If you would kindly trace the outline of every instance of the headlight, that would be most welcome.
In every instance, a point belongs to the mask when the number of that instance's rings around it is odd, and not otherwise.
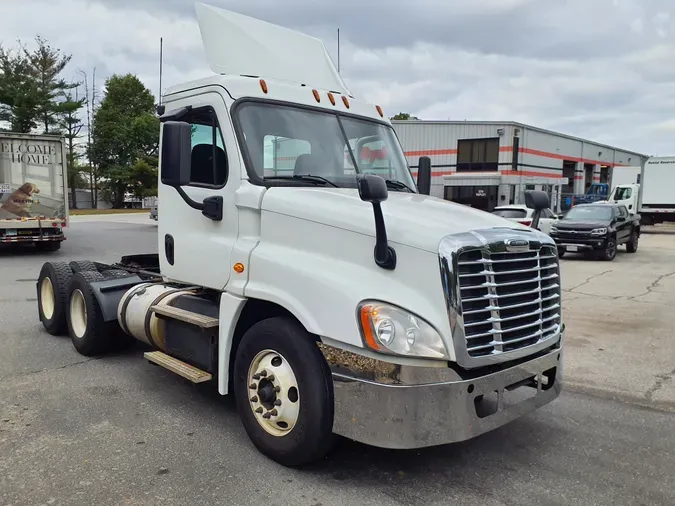
[[[607,228],[605,227],[601,228],[597,228],[592,230],[591,233],[593,235],[603,235],[607,233]]]
[[[407,356],[443,359],[448,358],[446,347],[440,335],[430,324],[413,314],[400,308],[384,303],[372,301],[367,301],[360,304],[358,311],[360,329],[365,343],[369,348],[379,352],[390,353]]]

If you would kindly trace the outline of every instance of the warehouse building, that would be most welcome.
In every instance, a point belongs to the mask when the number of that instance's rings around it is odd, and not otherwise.
[[[593,182],[610,183],[612,167],[640,165],[647,159],[646,155],[514,122],[428,121],[392,121],[414,175],[420,156],[429,156],[432,164],[432,195],[489,211],[499,205],[524,204],[524,191],[532,188],[549,192],[553,210],[559,211],[572,195],[585,193]]]

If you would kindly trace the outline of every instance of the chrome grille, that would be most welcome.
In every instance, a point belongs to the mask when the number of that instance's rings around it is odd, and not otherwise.
[[[538,232],[499,228],[446,236],[439,247],[443,285],[450,321],[453,342],[458,363],[466,367],[474,367],[525,356],[554,344],[562,331],[560,274],[556,245],[550,237]]]
[[[543,247],[538,250],[514,253],[492,253],[484,249],[464,252],[459,257],[458,270],[465,338],[467,342],[467,352],[472,357],[501,352],[506,352],[532,345],[555,334],[560,323],[560,289],[557,257],[552,247]]]

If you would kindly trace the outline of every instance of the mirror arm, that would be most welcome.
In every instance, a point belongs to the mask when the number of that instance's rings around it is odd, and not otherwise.
[[[375,219],[376,239],[376,243],[374,251],[374,259],[376,264],[383,269],[394,270],[396,266],[397,261],[395,250],[390,246],[388,244],[386,229],[380,203],[378,202],[374,202],[372,203]]]
[[[203,202],[197,202],[190,198],[180,186],[176,186],[175,188],[184,201],[193,209],[201,211],[204,216],[214,221],[222,221],[223,217],[223,196],[214,196],[206,198]]]

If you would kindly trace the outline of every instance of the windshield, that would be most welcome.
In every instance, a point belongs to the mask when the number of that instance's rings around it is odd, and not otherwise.
[[[308,176],[313,176],[313,182],[323,185],[346,187],[356,187],[356,173],[377,174],[389,182],[390,190],[408,191],[416,189],[404,155],[392,128],[380,123],[337,115],[329,111],[325,112],[302,109],[297,107],[251,102],[240,106],[236,112],[244,139],[244,148],[247,152],[253,169],[259,177],[269,180]]]
[[[613,213],[613,209],[611,206],[599,205],[594,206],[576,206],[569,210],[563,220],[573,220],[606,221],[611,220]]]
[[[615,191],[614,200],[617,200],[615,201],[630,199],[632,195],[632,189],[629,187],[618,187]]]
[[[516,218],[518,219],[527,217],[527,211],[523,209],[503,208],[505,209],[496,209],[491,213],[504,218]]]

